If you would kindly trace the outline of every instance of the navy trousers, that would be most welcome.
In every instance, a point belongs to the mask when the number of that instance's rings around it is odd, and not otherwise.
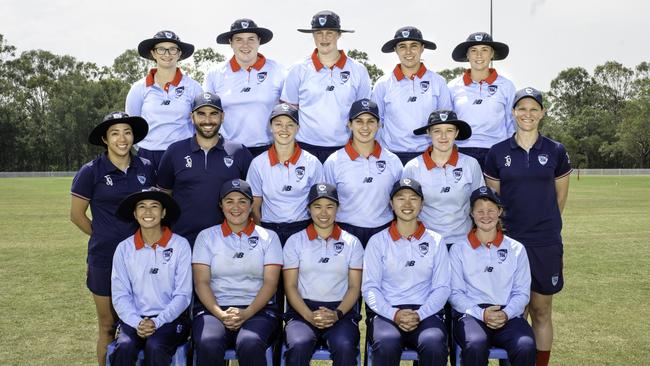
[[[266,363],[259,360],[264,358],[266,348],[271,345],[279,329],[280,321],[278,314],[271,306],[267,306],[245,322],[238,331],[233,331],[226,328],[220,320],[207,311],[195,316],[192,327],[196,357],[196,366],[207,365],[221,366],[225,364],[224,357],[226,349],[235,347],[239,365],[244,366],[254,366]]]
[[[463,366],[488,366],[489,349],[493,346],[503,348],[507,351],[510,363],[514,366],[534,366],[536,358],[536,346],[532,329],[528,323],[521,317],[510,319],[502,328],[494,330],[489,328],[482,322],[469,315],[464,315],[454,320],[454,336],[456,341],[462,348],[461,356]]]
[[[110,356],[111,365],[118,366],[126,365],[131,366],[135,365],[139,352],[144,349],[144,366],[161,366],[170,365],[173,356],[176,352],[176,348],[188,340],[190,325],[189,319],[185,316],[181,316],[173,322],[165,324],[158,329],[150,336],[146,338],[140,338],[137,334],[137,330],[126,324],[120,321],[119,327],[119,333],[116,343],[115,351]]]
[[[404,332],[392,321],[375,314],[368,333],[372,335],[371,345],[372,359],[373,366],[399,366],[402,349],[406,347],[416,350],[419,358],[419,365],[446,366],[448,357],[447,334],[443,320],[440,315],[433,315],[422,320],[416,329],[410,332]]]
[[[287,366],[308,366],[315,348],[320,344],[325,344],[330,352],[334,366],[355,366],[360,336],[358,325],[361,316],[353,309],[329,328],[323,329],[318,329],[306,321],[295,311],[290,308],[286,315],[287,321],[285,333],[287,348],[285,355]],[[305,302],[312,311],[321,306],[334,310],[340,302],[318,302],[305,300]]]

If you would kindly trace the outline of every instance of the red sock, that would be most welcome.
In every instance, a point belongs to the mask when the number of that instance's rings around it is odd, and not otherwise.
[[[536,366],[548,366],[550,358],[550,350],[546,351],[543,351],[537,350],[536,359]]]

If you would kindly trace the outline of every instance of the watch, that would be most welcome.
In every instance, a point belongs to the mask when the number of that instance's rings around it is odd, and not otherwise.
[[[337,318],[338,320],[342,319],[344,315],[342,311],[343,310],[341,310],[337,308],[335,311],[336,311]]]

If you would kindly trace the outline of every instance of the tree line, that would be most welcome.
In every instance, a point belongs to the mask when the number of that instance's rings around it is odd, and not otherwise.
[[[117,57],[110,67],[77,60],[69,55],[58,55],[42,50],[29,50],[17,54],[16,49],[0,33],[0,144],[0,171],[73,171],[100,153],[101,149],[87,144],[88,133],[110,111],[123,110],[125,98],[131,84],[144,76],[153,63],[138,56],[136,49],[127,50]],[[551,83],[551,89],[546,93],[549,112],[542,125],[543,133],[564,143],[570,153],[574,167],[587,168],[644,168],[650,166],[650,64],[644,61],[632,70],[613,60],[597,67],[592,74],[580,67],[570,68],[561,72]],[[193,56],[182,64],[182,70],[201,84],[207,70],[217,63],[225,60],[224,56],[209,48],[197,49]],[[367,53],[359,50],[351,50],[348,55],[367,66],[373,84],[384,72],[369,61]],[[449,81],[463,72],[463,68],[438,71]]]

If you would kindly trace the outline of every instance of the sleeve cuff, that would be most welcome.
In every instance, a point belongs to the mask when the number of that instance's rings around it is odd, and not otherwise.
[[[125,323],[135,329],[137,329],[138,326],[141,320],[142,320],[141,317],[140,317],[136,315],[131,315],[133,316],[129,316],[128,319],[124,320]]]

